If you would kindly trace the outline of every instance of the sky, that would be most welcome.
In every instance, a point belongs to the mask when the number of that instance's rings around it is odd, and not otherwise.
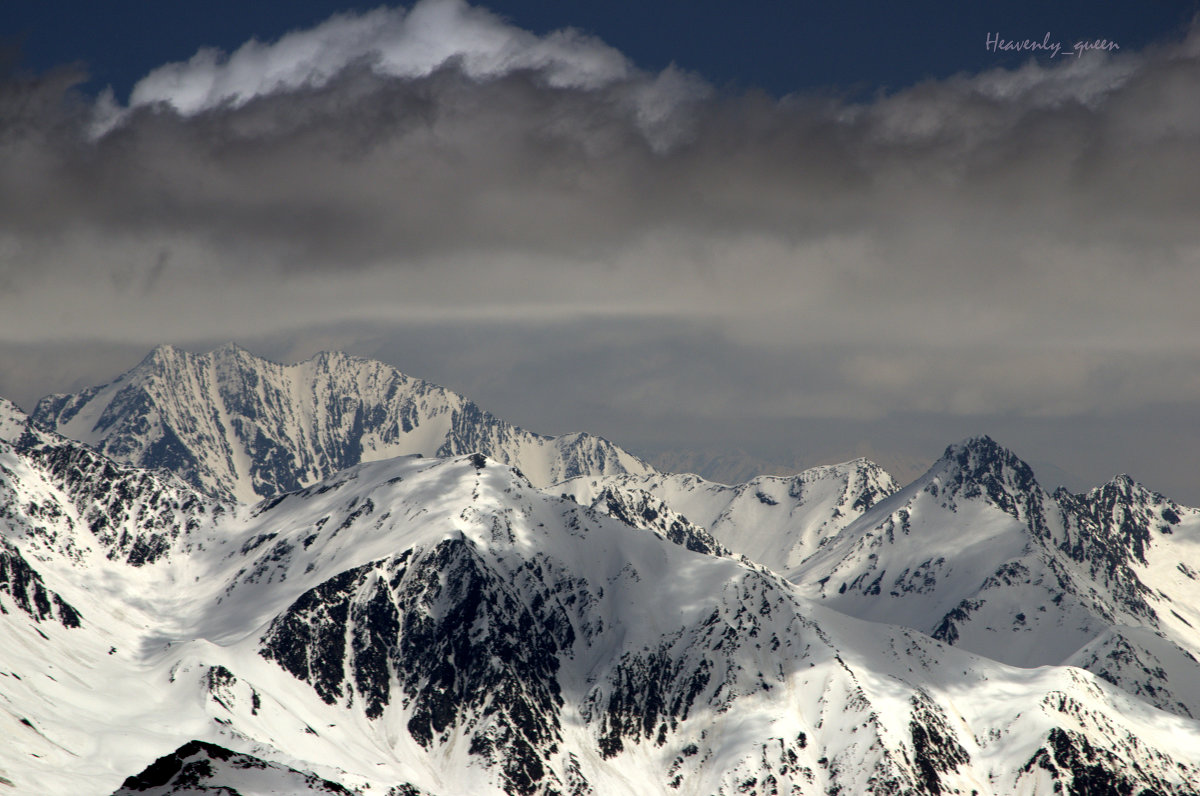
[[[727,472],[809,466],[867,454],[907,479],[960,438],[986,432],[1033,464],[1045,484],[1087,489],[1123,471],[1178,500],[1200,504],[1200,61],[1194,0],[1031,3],[804,4],[791,2],[422,2],[407,7],[324,3],[7,4],[0,14],[0,393],[29,410],[41,395],[108,381],[162,342],[202,352],[231,339],[263,357],[292,362],[329,348],[370,356],[468,395],[498,415],[543,434],[585,429],[680,468]]]

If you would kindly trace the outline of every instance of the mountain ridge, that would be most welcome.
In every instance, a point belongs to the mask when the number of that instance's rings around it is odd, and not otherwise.
[[[1106,636],[1134,657],[1172,668],[1181,673],[1179,684],[1162,681],[1148,691],[1140,674],[1130,691],[1150,695],[1156,705],[1187,715],[1200,715],[1200,638],[1190,629],[1197,618],[1189,608],[1200,595],[1182,572],[1169,574],[1174,565],[1171,549],[1191,552],[1194,539],[1200,540],[1200,511],[1184,508],[1124,477],[1079,496],[1060,489],[1051,495],[1040,488],[1027,464],[985,436],[952,445],[925,476],[877,504],[800,567],[793,578],[807,595],[855,616],[914,627],[939,639],[1012,664],[1030,666],[1086,661],[1087,667],[1101,673],[1107,665],[1081,651]],[[1108,679],[1119,682],[1110,666]]]
[[[526,431],[494,416],[462,396],[377,362],[330,351],[292,365],[281,365],[257,357],[231,343],[200,356],[169,346],[158,346],[134,368],[110,382],[77,393],[45,396],[30,415],[37,426],[86,442],[122,462],[171,470],[202,490],[247,501],[298,489],[351,464],[402,455],[451,456],[477,451],[518,467],[541,486],[583,473],[652,472],[648,464],[602,438],[580,432],[553,437]]]
[[[783,575],[809,597],[858,618],[915,628],[935,638],[1014,665],[1079,665],[1163,709],[1187,716],[1200,715],[1200,640],[1193,629],[1200,617],[1186,607],[1200,600],[1193,571],[1170,560],[1169,544],[1175,539],[1183,556],[1200,537],[1200,511],[1184,507],[1122,475],[1079,496],[1059,487],[1053,494],[1042,489],[1029,465],[990,437],[981,434],[950,445],[924,475],[903,488],[870,476],[878,467],[864,460],[804,472],[792,480],[761,478],[739,487],[712,486],[693,476],[618,476],[576,479],[564,485],[579,502],[604,511],[614,489],[646,505],[658,501],[660,514],[676,512],[729,548]],[[842,485],[825,496],[806,493],[806,481],[818,485],[833,474]]]
[[[839,464],[818,466],[790,476],[760,476],[740,485],[726,485],[712,482],[693,474],[665,474],[577,477],[555,487],[582,503],[606,510],[598,503],[613,501],[618,494],[625,500],[644,505],[659,501],[664,514],[673,512],[714,537],[722,545],[787,577],[795,566],[877,501],[900,489],[892,477],[877,464],[863,457]]]

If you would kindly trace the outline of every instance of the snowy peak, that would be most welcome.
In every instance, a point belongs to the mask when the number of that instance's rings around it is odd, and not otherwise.
[[[842,493],[837,504],[837,513],[844,514],[851,513],[860,514],[871,508],[881,500],[898,491],[899,486],[890,474],[874,461],[861,457],[841,464],[827,465],[808,469],[790,478],[789,494],[803,496],[805,490],[823,482],[834,482],[842,484]],[[766,480],[761,478],[755,481]]]
[[[648,491],[635,488],[621,488],[606,486],[592,501],[591,508],[623,522],[631,527],[650,530],[671,541],[693,551],[721,556],[730,555],[729,551],[705,530],[689,522],[687,518],[671,509],[666,503]]]
[[[988,436],[982,435],[948,446],[942,457],[919,479],[904,489],[896,499],[908,503],[904,511],[911,514],[920,494],[928,495],[940,509],[955,513],[962,510],[972,513],[996,509],[1014,519],[1035,537],[1042,538],[1051,534],[1050,504],[1054,501],[1038,483],[1031,467],[1010,450],[1000,445]]]
[[[1011,451],[1003,447],[984,434],[949,446],[926,476],[941,484],[947,498],[960,496],[968,500],[980,497],[1014,517],[1020,517],[1030,498],[1042,492],[1031,468]]]
[[[955,444],[923,477],[870,510],[800,566],[790,579],[809,595],[838,610],[865,619],[913,627],[947,643],[1017,666],[1072,664],[1085,667],[1156,706],[1186,716],[1200,716],[1200,641],[1195,614],[1189,608],[1200,596],[1200,575],[1187,567],[1200,533],[1200,512],[1180,506],[1122,476],[1082,496],[1061,489],[1049,496],[1036,482],[1032,470],[1013,453],[986,436]]]
[[[946,467],[948,471],[955,472],[962,482],[981,482],[991,480],[1023,480],[1031,483],[1035,480],[1032,469],[1013,452],[986,435],[979,435],[948,446],[940,458],[931,469]]]
[[[1034,537],[1069,554],[1077,561],[1093,558],[1111,572],[1129,561],[1146,562],[1146,550],[1154,535],[1170,534],[1188,510],[1123,474],[1083,495],[1074,495],[1062,487],[1048,495],[1037,482],[1032,469],[1012,452],[985,435],[950,446],[922,480],[925,492],[941,499],[943,507],[956,510],[961,501],[979,501],[998,509],[1023,523]]]
[[[1192,510],[1183,507],[1161,494],[1150,490],[1123,473],[1106,484],[1078,497],[1076,502],[1077,510],[1095,523],[1098,535],[1117,540],[1141,563],[1146,563],[1146,550],[1155,536],[1170,534]]]
[[[166,345],[154,349],[139,365],[109,384],[90,388],[77,394],[48,396],[40,401],[32,416],[36,425],[86,443],[120,461],[144,467],[168,469],[209,494],[249,501],[301,488],[345,467],[400,455],[451,456],[480,452],[521,469],[534,483],[543,486],[578,475],[653,472],[644,462],[601,438],[583,433],[552,437],[532,433],[501,420],[460,395],[402,373],[382,363],[326,351],[306,361],[287,366],[261,359],[231,343],[207,354],[197,355]]]

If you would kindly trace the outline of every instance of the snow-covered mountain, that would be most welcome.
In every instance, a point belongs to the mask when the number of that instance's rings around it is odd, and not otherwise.
[[[823,543],[827,542],[879,501],[900,489],[890,475],[876,464],[863,458],[841,464],[812,468],[790,477],[762,476],[732,487],[688,474],[623,475],[604,477],[582,476],[555,487],[577,501],[612,515],[617,503],[653,506],[663,516],[675,515],[712,535],[719,543],[787,577]],[[642,527],[652,528],[652,522],[641,522]]]
[[[908,629],[858,620],[806,599],[796,587],[764,568],[681,544],[535,488],[519,472],[479,455],[361,463],[300,491],[249,506],[221,502],[176,479],[117,464],[79,443],[30,429],[14,444],[0,442],[0,527],[8,576],[0,593],[1,778],[16,794],[239,793],[481,794],[1138,793],[1200,793],[1200,721],[1166,713],[1077,668],[1010,668]]]
[[[712,484],[692,476],[670,475],[577,478],[562,487],[583,504],[652,528],[630,505],[654,506],[653,516],[680,516],[698,534],[706,530],[722,544],[783,575],[808,596],[858,618],[910,627],[989,658],[1020,666],[1067,664],[1083,667],[1160,708],[1188,716],[1200,716],[1200,626],[1198,574],[1191,565],[1200,553],[1200,512],[1179,505],[1123,476],[1085,495],[1043,491],[1027,464],[985,436],[952,446],[924,476],[902,491],[876,466],[864,460],[808,471],[791,479],[761,478],[735,488]]]
[[[1043,491],[1027,464],[989,438],[979,437],[950,447],[925,476],[870,509],[787,574],[805,594],[835,609],[867,620],[910,626],[956,646],[1014,665],[1073,664],[1083,666],[1160,707],[1186,715],[1200,716],[1200,583],[1188,562],[1200,561],[1200,510],[1185,508],[1123,476],[1085,495]]]
[[[112,382],[71,395],[51,395],[39,401],[31,416],[40,427],[92,445],[116,460],[145,467],[167,469],[211,494],[249,501],[295,490],[357,463],[404,455],[451,456],[480,452],[518,468],[540,487],[582,474],[653,473],[643,461],[601,438],[583,432],[552,437],[529,432],[495,417],[461,395],[404,374],[385,364],[338,353],[324,353],[299,364],[281,365],[256,357],[232,344],[200,356],[167,345],[155,349],[140,364]]]
[[[110,385],[42,400],[31,418],[0,401],[0,702],[8,745],[0,749],[0,783],[20,793],[384,793],[390,796],[471,794],[818,793],[1200,793],[1200,515],[1122,476],[1088,494],[1043,491],[1026,464],[985,436],[951,446],[931,470],[904,489],[867,459],[727,487],[687,475],[665,475],[596,436],[541,437],[498,420],[465,399],[376,363],[335,353],[283,367],[231,346],[201,356],[163,347]]]

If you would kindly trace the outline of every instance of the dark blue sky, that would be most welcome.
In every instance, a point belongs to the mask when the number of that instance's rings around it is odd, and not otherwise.
[[[1138,49],[1153,41],[1179,37],[1200,7],[1200,0],[1053,0],[1049,2],[868,2],[804,3],[793,0],[759,0],[743,3],[718,0],[497,0],[482,5],[537,34],[570,25],[591,33],[624,52],[642,67],[658,70],[672,61],[720,86],[759,87],[777,95],[795,91],[828,90],[861,94],[904,87],[927,77],[944,77],[961,71],[976,72],[998,64],[1012,65],[1028,57],[986,52],[985,39],[989,31],[1012,39],[1042,38],[1046,32],[1066,46],[1080,39],[1106,38],[1126,49]],[[111,84],[123,101],[135,81],[160,64],[187,59],[202,45],[230,51],[252,37],[271,41],[291,30],[313,26],[339,11],[370,9],[380,4],[313,0],[249,3],[212,0],[202,3],[148,3],[143,0],[120,0],[46,3],[12,0],[0,8],[0,35],[19,48],[22,66],[38,71],[69,62],[84,62],[93,78],[87,89],[95,91]]]

